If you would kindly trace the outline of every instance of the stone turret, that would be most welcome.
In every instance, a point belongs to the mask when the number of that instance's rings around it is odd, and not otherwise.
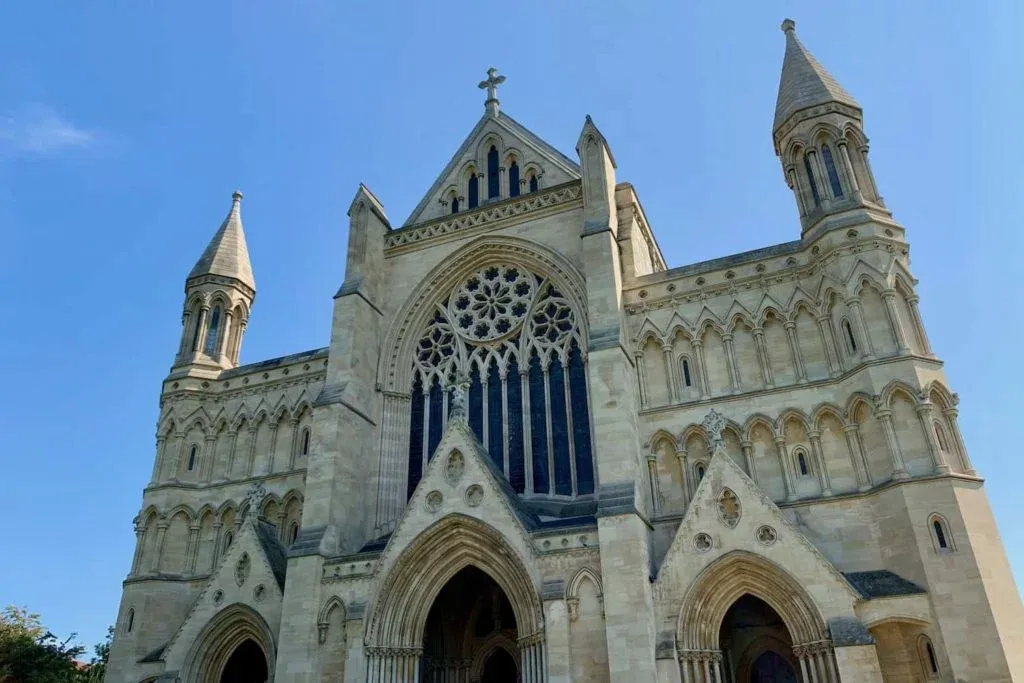
[[[242,338],[256,291],[253,273],[248,253],[240,212],[242,193],[237,191],[232,195],[232,204],[227,216],[186,279],[182,335],[173,370],[174,374],[213,374],[237,366]]]

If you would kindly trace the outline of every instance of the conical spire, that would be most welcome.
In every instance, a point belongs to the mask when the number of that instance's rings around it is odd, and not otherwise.
[[[243,194],[239,191],[234,191],[232,206],[227,216],[219,229],[188,276],[188,280],[206,275],[214,275],[236,279],[254,291],[255,283],[244,234],[240,213],[240,205]]]
[[[791,116],[798,111],[830,102],[837,102],[860,110],[860,106],[817,61],[798,39],[795,32],[795,21],[786,18],[780,26],[786,36],[786,46],[774,119],[773,131],[777,130]]]

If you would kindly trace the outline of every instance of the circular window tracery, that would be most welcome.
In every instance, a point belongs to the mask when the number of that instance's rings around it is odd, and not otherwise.
[[[526,317],[535,288],[533,277],[520,267],[491,265],[480,270],[455,289],[449,302],[449,317],[459,335],[470,341],[479,342],[494,341],[517,331]]]

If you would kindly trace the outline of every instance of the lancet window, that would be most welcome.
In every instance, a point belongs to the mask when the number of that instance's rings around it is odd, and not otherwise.
[[[468,424],[517,493],[569,497],[594,493],[594,474],[584,345],[577,313],[553,283],[516,265],[494,265],[484,267],[455,287],[448,299],[437,305],[416,347],[412,387],[408,482],[408,495],[413,491],[441,438],[449,413],[449,390],[458,383],[467,389]]]
[[[823,161],[824,161],[828,178],[832,193],[835,198],[843,198],[843,190],[830,148],[826,143],[821,149]]]

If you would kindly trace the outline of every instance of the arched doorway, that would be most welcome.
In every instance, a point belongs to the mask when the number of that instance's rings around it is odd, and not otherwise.
[[[509,651],[515,652],[518,633],[515,616],[510,601],[499,585],[485,572],[473,566],[468,566],[456,573],[438,594],[428,613],[423,643],[424,659],[423,663],[424,683],[440,683],[452,680],[468,680],[472,683],[515,683],[517,676],[516,658]]]
[[[247,639],[234,650],[228,659],[220,676],[220,683],[265,683],[268,679],[268,669],[266,659],[260,646],[251,639]]]
[[[783,620],[774,609],[762,600],[747,593],[736,600],[726,613],[719,630],[719,646],[723,656],[724,680],[734,683],[799,683],[796,671],[798,667],[792,648],[792,637]]]

